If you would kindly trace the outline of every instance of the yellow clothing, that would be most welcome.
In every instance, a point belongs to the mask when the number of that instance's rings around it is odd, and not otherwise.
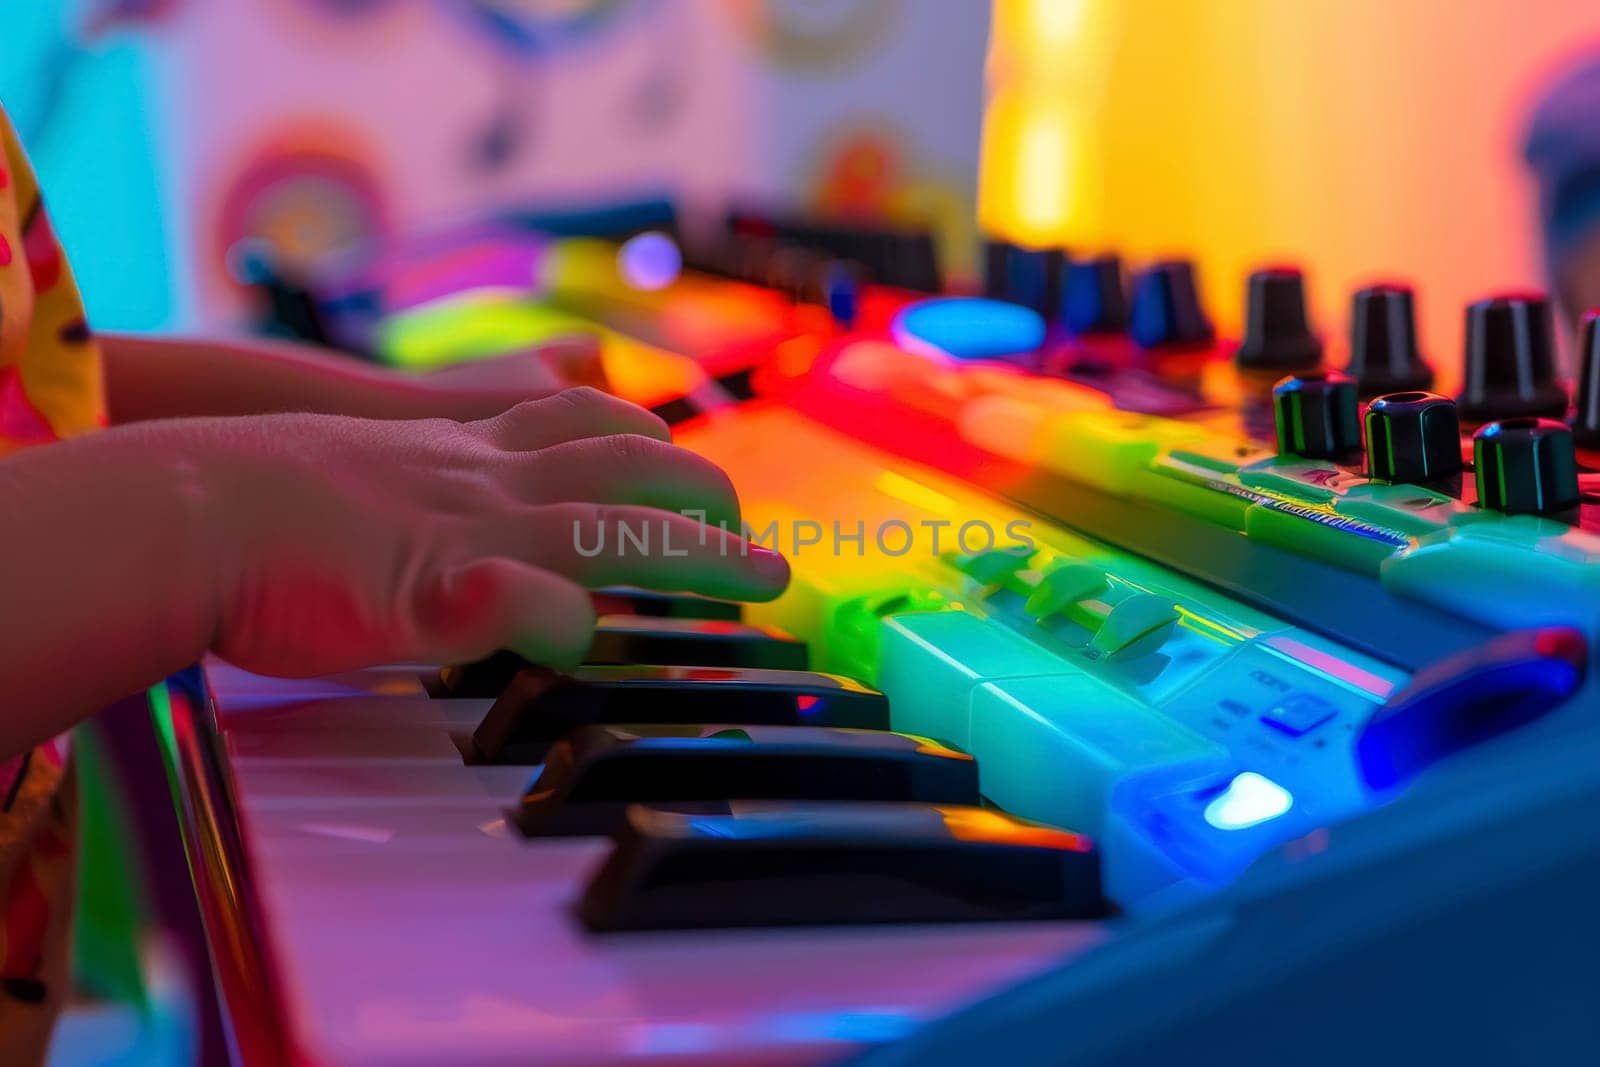
[[[105,425],[104,387],[98,349],[87,327],[80,295],[45,211],[35,178],[5,113],[0,111],[0,260],[0,454],[29,445],[57,440]]]
[[[37,183],[6,116],[0,110],[0,464],[7,453],[81,433],[105,424],[104,390],[98,349],[87,327],[79,294],[42,204]],[[73,867],[73,786],[64,737],[9,759],[0,753],[0,1064],[42,1063],[52,1025],[67,991]]]

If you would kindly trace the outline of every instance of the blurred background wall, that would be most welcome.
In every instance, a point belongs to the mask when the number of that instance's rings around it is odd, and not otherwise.
[[[155,56],[148,109],[165,124],[163,170],[175,210],[170,222],[180,260],[183,318],[205,324],[228,321],[238,310],[237,292],[225,269],[227,250],[247,234],[265,235],[293,258],[498,208],[554,208],[659,193],[711,211],[736,203],[798,207],[934,223],[965,238],[951,247],[970,248],[988,5],[963,0],[830,2],[767,0],[124,0],[120,19]]]
[[[443,223],[488,209],[558,207],[663,193],[712,211],[734,203],[786,206],[935,224],[970,263],[988,5],[962,0],[253,0],[43,0],[0,5],[0,98],[24,130],[98,325],[128,327],[229,323],[239,312],[238,294],[226,271],[226,250],[245,234],[259,234],[307,257],[369,237]]]
[[[177,170],[170,145],[161,138],[170,123],[155,103],[155,57],[144,37],[123,32],[130,22],[154,13],[160,0],[145,0],[133,7],[74,0],[32,0],[28,2],[0,2],[0,100],[26,144],[49,200],[53,226],[68,250],[93,323],[128,329],[159,328],[177,321],[182,289],[177,229],[180,216],[172,202],[170,180]]]
[[[1542,284],[1531,184],[1518,153],[1532,97],[1577,56],[1600,47],[1600,4],[1585,0],[996,0],[886,0],[42,0],[0,5],[0,96],[28,136],[97,322],[111,327],[230,322],[239,308],[224,253],[242,235],[258,232],[306,253],[500,206],[549,206],[665,192],[708,207],[750,199],[824,211],[937,223],[970,271],[973,203],[985,227],[1017,240],[1120,250],[1133,259],[1168,253],[1197,254],[1208,300],[1224,329],[1236,329],[1245,272],[1267,261],[1305,262],[1321,328],[1338,339],[1350,289],[1370,278],[1399,276],[1419,284],[1425,342],[1445,366],[1454,365],[1463,303],[1493,288]],[[991,106],[979,152],[986,68]]]
[[[990,65],[992,108],[984,140],[981,215],[987,225],[1018,240],[1115,249],[1135,258],[1177,253],[1196,254],[1207,298],[1222,330],[1238,330],[1245,276],[1252,267],[1280,262],[1304,262],[1319,323],[1342,347],[1349,293],[1365,281],[1398,277],[1418,285],[1422,340],[1444,369],[1458,363],[1464,303],[1497,289],[1544,285],[1533,186],[1520,159],[1522,133],[1535,95],[1578,56],[1600,51],[1600,4],[1586,0],[997,0]]]

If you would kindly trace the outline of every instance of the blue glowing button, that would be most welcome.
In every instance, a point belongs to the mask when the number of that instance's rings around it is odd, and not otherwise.
[[[895,341],[909,351],[939,354],[965,360],[997,359],[1038,350],[1045,340],[1046,326],[1043,316],[1028,308],[1002,301],[979,298],[954,297],[927,300],[908,305],[895,318],[890,329]]]
[[[1265,852],[1314,828],[1315,816],[1281,784],[1257,772],[1234,766],[1200,770],[1192,766],[1159,769],[1124,782],[1112,802],[1124,823],[1170,860],[1203,880],[1222,884],[1233,879]]]
[[[1334,717],[1337,709],[1319,697],[1304,693],[1296,693],[1287,697],[1262,715],[1263,722],[1293,737],[1302,736]]]
[[[1289,811],[1292,804],[1292,797],[1288,790],[1258,773],[1247,771],[1236,775],[1226,787],[1206,804],[1204,815],[1206,822],[1217,829],[1233,831],[1249,828],[1279,817]]]

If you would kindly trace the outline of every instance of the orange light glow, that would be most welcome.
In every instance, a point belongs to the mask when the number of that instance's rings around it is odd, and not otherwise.
[[[1080,852],[1091,852],[1095,846],[1088,836],[1043,826],[1031,826],[1019,830],[1017,823],[993,811],[973,808],[939,808],[940,813],[947,828],[953,837],[965,841],[1006,840],[1038,847],[1057,848]]]
[[[1198,261],[1203,294],[1220,329],[1236,336],[1242,312],[1245,275],[1264,263],[1289,259],[1306,266],[1313,313],[1335,363],[1342,362],[1349,294],[1375,278],[1400,276],[1417,282],[1420,339],[1450,388],[1454,384],[1465,303],[1488,291],[1543,283],[1532,189],[1518,155],[1522,129],[1538,91],[1600,35],[1600,7],[1587,0],[1476,0],[1472,2],[1365,0],[1312,4],[1251,0],[1206,4],[1183,0],[996,0],[989,61],[990,99],[984,130],[979,215],[987,230],[1012,241],[1084,251],[1117,250],[1134,262],[1178,253]]]

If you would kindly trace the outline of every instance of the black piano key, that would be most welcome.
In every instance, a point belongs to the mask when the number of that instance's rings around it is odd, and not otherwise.
[[[730,800],[813,800],[900,801],[973,806],[980,802],[976,762],[969,756],[926,739],[888,732],[812,727],[643,725],[611,726],[589,724],[573,728],[550,748],[542,772],[510,816],[526,836],[610,833],[629,803],[673,803]]]
[[[589,884],[580,905],[580,917],[592,930],[610,930],[908,922],[1009,921],[1029,919],[1094,919],[1106,915],[1096,848],[1086,836],[1019,821],[989,809],[908,804],[736,802],[689,811],[630,806],[616,835],[616,847]]]
[[[737,622],[742,619],[742,606],[736,602],[718,600],[687,594],[663,593],[635,588],[618,586],[596,590],[593,595],[598,615],[627,614],[641,616],[724,620]]]
[[[815,672],[750,669],[664,666],[588,666],[565,675],[538,667],[518,673],[473,733],[472,758],[489,763],[540,763],[550,745],[574,726],[585,723],[742,723],[785,726],[830,726],[880,730],[889,729],[888,703],[882,694],[850,679]]]
[[[641,664],[717,667],[741,667],[786,670],[805,670],[808,666],[807,645],[776,630],[723,620],[620,615],[600,617],[585,663],[600,665]],[[465,698],[498,698],[516,674],[532,666],[524,657],[503,650],[475,663],[448,666],[440,670],[436,681],[427,688],[437,696]]]

